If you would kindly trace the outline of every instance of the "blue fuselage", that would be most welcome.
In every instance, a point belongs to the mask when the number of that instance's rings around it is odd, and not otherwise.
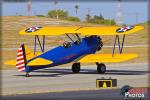
[[[28,61],[29,62],[37,58],[42,58],[48,60],[53,61],[53,63],[49,65],[43,65],[45,66],[41,65],[43,66],[40,65],[35,67],[36,66],[26,66],[28,67],[28,71],[44,68],[51,67],[58,65],[69,63],[78,59],[81,57],[85,56],[87,54],[92,54],[96,52],[97,50],[97,48],[99,44],[98,38],[96,37],[84,37],[86,38],[82,38],[80,43],[78,44],[71,43],[71,46],[67,48],[66,48],[63,46],[59,46],[42,54]]]

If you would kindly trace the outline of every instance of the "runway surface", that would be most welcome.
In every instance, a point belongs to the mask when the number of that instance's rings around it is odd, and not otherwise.
[[[82,90],[93,91],[95,90],[102,91],[97,88],[96,87],[96,79],[103,78],[101,77],[108,78],[113,78],[117,79],[118,83],[116,84],[118,84],[117,88],[120,88],[125,85],[129,85],[135,87],[148,87],[148,75],[150,75],[150,71],[148,71],[148,64],[146,63],[139,63],[127,64],[121,63],[123,64],[106,64],[107,68],[107,72],[104,74],[98,74],[96,71],[96,65],[87,65],[81,66],[81,72],[77,74],[73,74],[71,70],[71,65],[66,65],[66,67],[62,66],[59,66],[40,70],[30,73],[33,76],[29,77],[25,77],[23,72],[22,74],[16,70],[3,70],[2,73],[2,95],[24,94],[41,93],[62,92],[73,91],[80,92],[76,94],[80,94],[81,89]],[[57,95],[53,95],[54,98]],[[119,90],[115,90],[113,91],[117,91]],[[115,92],[113,93],[117,93],[119,92]],[[92,94],[95,95],[97,94]],[[114,94],[109,94],[112,95]]]
[[[31,94],[15,95],[8,96],[2,97],[2,99],[0,100],[17,100],[15,99],[24,100],[33,100],[31,99],[38,100],[44,100],[42,99],[51,100],[82,100],[80,99],[85,100],[101,100],[99,99],[104,100],[121,100],[126,99],[128,98],[126,98],[120,94],[120,89],[115,89],[111,90],[98,90],[84,91],[66,92],[62,92],[56,93],[58,92],[48,93],[43,93]],[[149,92],[148,92],[146,93],[145,93],[143,98],[141,99],[144,100],[149,100]],[[132,99],[132,100],[142,100],[138,98],[136,98]],[[129,100],[131,100],[131,97],[130,99],[129,97]]]

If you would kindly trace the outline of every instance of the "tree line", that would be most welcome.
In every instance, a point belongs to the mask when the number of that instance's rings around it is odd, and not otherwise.
[[[114,19],[105,19],[102,15],[101,13],[98,17],[97,15],[92,16],[89,14],[87,14],[85,20],[86,18],[86,22],[91,23],[101,24],[110,25],[116,25],[116,23]]]
[[[52,18],[56,18],[65,20],[74,21],[80,22],[80,18],[73,16],[69,16],[68,12],[67,11],[58,9],[59,10],[52,10],[48,11],[48,17]]]
[[[81,21],[80,18],[74,16],[70,16],[67,11],[59,9],[55,10],[52,10],[48,11],[48,15],[47,16],[51,18],[55,18],[65,20],[79,22]],[[85,20],[85,22],[90,23],[100,24],[111,25],[115,25],[116,23],[114,19],[105,19],[101,13],[98,17],[98,15],[91,16],[90,14],[87,14]],[[75,10],[76,12],[77,15],[77,11],[78,7],[77,5],[76,7],[77,9]],[[42,15],[38,15],[36,16],[43,17]]]

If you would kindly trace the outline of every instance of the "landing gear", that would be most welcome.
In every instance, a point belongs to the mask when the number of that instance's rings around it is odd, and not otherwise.
[[[75,73],[79,73],[80,69],[80,63],[74,63],[72,66],[72,71]]]
[[[102,74],[106,72],[106,68],[105,64],[101,63],[96,63],[97,65],[97,71],[98,73],[102,73]]]
[[[28,73],[27,72],[25,76],[27,77],[30,77],[30,74]]]

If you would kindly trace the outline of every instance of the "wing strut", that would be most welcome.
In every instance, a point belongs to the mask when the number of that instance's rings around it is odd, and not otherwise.
[[[74,36],[74,34],[72,34],[76,39],[77,37],[78,42],[79,41],[81,40],[78,34],[76,32]],[[69,36],[70,35],[66,33],[66,35],[72,42],[76,42]]]
[[[74,41],[67,33],[66,35],[73,43]]]
[[[34,43],[35,41],[34,46],[34,55],[36,53],[36,49],[37,45],[36,47],[37,43],[37,39],[38,41],[38,42],[40,46],[42,52],[44,52],[45,39],[45,35],[44,34],[42,39],[43,39],[42,44],[41,42],[38,35],[35,35],[35,39]]]
[[[125,37],[125,34],[123,35],[122,44],[119,38],[119,35],[116,35],[113,49],[112,54],[112,56],[114,56],[116,45],[117,39],[118,41],[118,45],[119,53],[121,54],[123,50]]]

